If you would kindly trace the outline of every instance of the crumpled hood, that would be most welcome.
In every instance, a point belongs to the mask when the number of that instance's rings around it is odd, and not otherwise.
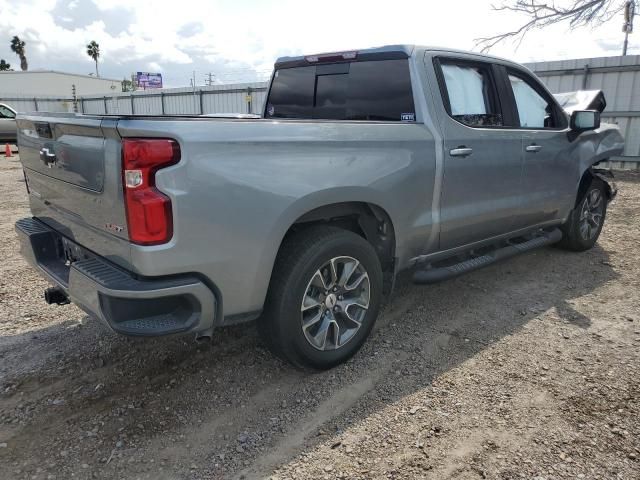
[[[574,110],[596,110],[600,112],[603,112],[607,104],[602,90],[578,90],[578,91],[558,93],[554,94],[553,95],[559,103],[562,108],[570,115]]]

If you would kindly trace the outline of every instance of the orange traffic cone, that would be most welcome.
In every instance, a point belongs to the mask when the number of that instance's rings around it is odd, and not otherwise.
[[[5,157],[10,158],[8,157],[12,157],[11,149],[9,144],[7,143],[5,146]]]

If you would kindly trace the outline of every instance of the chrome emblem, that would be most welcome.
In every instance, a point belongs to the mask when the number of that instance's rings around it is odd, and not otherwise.
[[[337,302],[337,298],[335,294],[332,293],[327,296],[325,300],[325,305],[328,309],[332,309],[336,306]]]

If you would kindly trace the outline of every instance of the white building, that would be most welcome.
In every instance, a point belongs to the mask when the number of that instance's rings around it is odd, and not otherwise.
[[[45,70],[36,70],[34,71],[22,71],[0,72],[0,95],[5,97],[12,96],[39,96],[71,98],[74,84],[77,96],[100,94],[104,95],[116,93],[121,91],[121,80],[99,78],[92,76]]]

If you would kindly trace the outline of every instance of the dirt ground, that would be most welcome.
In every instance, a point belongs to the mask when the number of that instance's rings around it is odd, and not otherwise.
[[[580,255],[548,247],[435,286],[418,287],[403,278],[363,350],[345,365],[323,373],[303,373],[273,358],[260,343],[253,324],[220,330],[211,344],[196,344],[191,338],[139,340],[118,336],[74,306],[46,306],[41,295],[47,283],[19,257],[13,223],[28,213],[27,196],[17,158],[0,160],[0,479],[212,479],[216,478],[345,479],[609,478],[640,479],[640,174],[619,174],[620,195],[612,206],[598,247]]]

